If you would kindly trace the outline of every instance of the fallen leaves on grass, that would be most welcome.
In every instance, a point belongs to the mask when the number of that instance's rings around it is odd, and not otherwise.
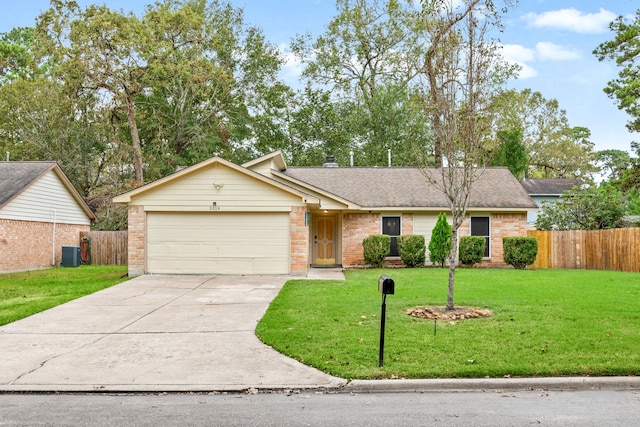
[[[489,317],[493,316],[491,310],[472,307],[464,307],[462,306],[454,308],[454,310],[448,310],[444,307],[427,307],[420,306],[406,310],[406,314],[413,317],[429,319],[447,320],[456,321],[477,318]]]

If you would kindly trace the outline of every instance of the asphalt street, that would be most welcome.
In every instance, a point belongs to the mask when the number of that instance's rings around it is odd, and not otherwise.
[[[285,391],[276,393],[242,394],[195,394],[191,393],[173,394],[10,394],[0,395],[0,426],[201,426],[463,426],[467,427],[482,426],[640,426],[640,393],[636,391],[549,391],[545,390],[418,393],[329,393],[313,391]]]

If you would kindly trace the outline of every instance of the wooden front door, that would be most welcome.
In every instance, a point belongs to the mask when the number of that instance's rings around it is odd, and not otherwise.
[[[329,217],[323,216],[314,218],[313,241],[313,263],[317,265],[331,265],[336,264],[335,253],[336,249],[335,241],[336,221],[336,217],[331,216]]]

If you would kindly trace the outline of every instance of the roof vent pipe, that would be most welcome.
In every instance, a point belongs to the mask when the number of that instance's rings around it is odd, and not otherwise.
[[[354,152],[352,151],[349,152],[350,156],[350,167],[354,167]]]
[[[338,167],[338,165],[339,164],[335,163],[335,157],[333,156],[327,156],[326,161],[327,162],[323,164],[323,167]]]

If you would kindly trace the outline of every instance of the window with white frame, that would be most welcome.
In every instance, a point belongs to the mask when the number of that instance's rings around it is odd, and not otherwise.
[[[485,238],[485,246],[484,257],[489,259],[490,255],[490,241],[491,243],[490,234],[490,216],[475,216],[470,218],[471,234],[473,236],[480,236]]]
[[[399,254],[397,243],[397,237],[401,235],[401,216],[382,216],[382,234],[391,236],[391,246],[389,256],[397,257]]]

